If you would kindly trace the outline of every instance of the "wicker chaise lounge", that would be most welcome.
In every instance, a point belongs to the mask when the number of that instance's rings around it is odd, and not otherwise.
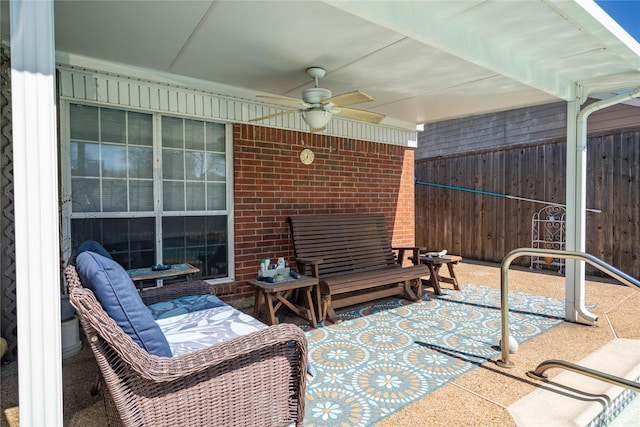
[[[109,425],[144,426],[178,426],[182,425],[219,426],[276,426],[303,425],[307,361],[307,342],[303,332],[296,326],[289,324],[276,325],[186,354],[172,357],[160,357],[149,353],[134,341],[105,311],[91,290],[83,286],[75,267],[70,264],[65,271],[71,298],[100,369],[103,396]],[[141,292],[146,305],[185,296],[211,294],[211,286],[202,281],[193,281],[171,285]]]

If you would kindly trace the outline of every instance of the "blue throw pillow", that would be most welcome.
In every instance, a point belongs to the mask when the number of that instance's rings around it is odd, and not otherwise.
[[[95,252],[109,259],[113,259],[109,253],[101,244],[96,241],[90,240],[86,240],[80,244],[77,250],[77,254],[87,251]]]
[[[136,288],[128,274],[118,263],[95,252],[88,250],[77,255],[76,262],[76,269],[83,285],[92,291],[104,309],[129,336],[139,345],[149,353],[162,357],[171,357],[172,355],[168,342],[148,309],[144,304]]]
[[[148,306],[154,319],[162,319],[175,316],[222,306],[227,305],[214,295],[195,295],[193,296],[187,296],[175,299],[159,302]]]

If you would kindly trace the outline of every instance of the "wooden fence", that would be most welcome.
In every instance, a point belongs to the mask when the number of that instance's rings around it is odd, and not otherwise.
[[[566,145],[564,141],[549,141],[545,143],[435,158],[416,161],[416,243],[432,250],[447,249],[450,253],[459,254],[468,259],[498,262],[512,249],[520,247],[531,247],[533,214],[546,205],[537,203],[447,188],[440,188],[418,183],[425,182],[565,204]],[[587,143],[587,208],[601,209],[601,213],[587,213],[587,234],[586,251],[636,278],[640,276],[640,128],[624,131],[590,136]],[[520,258],[513,263],[529,266],[529,258]]]

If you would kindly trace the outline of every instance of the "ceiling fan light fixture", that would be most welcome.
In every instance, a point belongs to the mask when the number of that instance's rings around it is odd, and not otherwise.
[[[302,112],[303,119],[309,126],[310,128],[317,129],[321,129],[325,127],[331,119],[332,115],[330,112],[319,109],[313,109]]]
[[[324,130],[334,114],[343,118],[375,124],[379,124],[385,117],[383,114],[349,108],[345,106],[373,101],[372,97],[358,90],[333,96],[330,90],[319,87],[319,78],[324,77],[327,71],[320,67],[309,67],[306,73],[315,80],[315,86],[302,90],[302,100],[274,96],[258,95],[260,97],[271,99],[290,104],[295,104],[299,106],[297,110],[290,109],[254,118],[248,121],[259,121],[281,116],[300,113],[304,121],[308,124],[310,132],[319,132]]]

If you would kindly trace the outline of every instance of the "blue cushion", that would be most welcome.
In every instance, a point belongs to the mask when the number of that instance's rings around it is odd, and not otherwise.
[[[148,306],[151,311],[153,318],[157,320],[175,316],[222,306],[227,305],[214,295],[196,295],[194,296],[188,296],[152,304]]]
[[[109,253],[101,244],[96,241],[90,240],[82,242],[79,246],[77,250],[77,254],[87,251],[95,252],[109,259],[113,259]]]
[[[92,291],[103,308],[134,341],[149,353],[163,357],[171,357],[172,355],[168,342],[148,309],[144,304],[136,288],[128,274],[118,263],[95,252],[87,250],[79,254],[76,259],[76,269],[83,285]]]

